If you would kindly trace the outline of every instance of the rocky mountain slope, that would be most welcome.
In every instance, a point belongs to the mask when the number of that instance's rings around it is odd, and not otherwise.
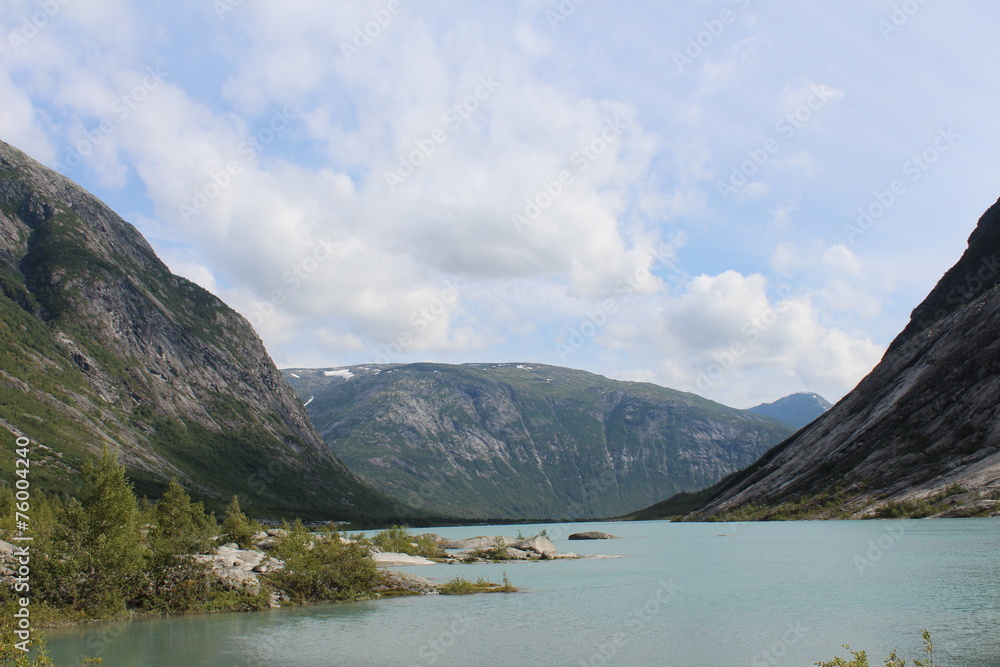
[[[35,486],[72,490],[83,459],[107,444],[120,453],[141,493],[156,494],[171,475],[209,501],[240,493],[245,504],[259,511],[300,511],[319,514],[382,515],[391,512],[394,503],[357,479],[323,444],[294,393],[288,388],[247,321],[203,288],[170,273],[138,231],[83,189],[0,141],[0,426],[34,441],[32,473]],[[0,457],[10,458],[9,446]]]
[[[915,311],[908,326],[890,347],[880,364],[840,403],[807,428],[768,452],[759,462],[704,493],[699,499],[679,498],[646,512],[644,516],[672,514],[698,506],[691,518],[706,518],[754,504],[772,508],[783,504],[801,516],[825,516],[835,509],[849,516],[902,513],[909,507],[949,505],[952,515],[964,512],[953,504],[967,503],[967,513],[987,513],[1000,510],[1000,211],[1000,201],[983,214],[962,258]]]
[[[570,518],[612,516],[634,510],[675,491],[701,488],[756,460],[764,451],[791,434],[786,426],[768,418],[722,406],[699,397],[643,383],[619,382],[581,371],[534,364],[470,364],[458,366],[425,363],[407,365],[365,366],[320,370],[293,369],[282,372],[303,401],[319,431],[335,453],[364,478],[407,503],[439,513],[482,518]]]
[[[816,393],[797,393],[783,398],[771,403],[762,404],[749,409],[750,412],[775,418],[787,424],[795,430],[801,429],[829,410],[833,406],[825,399]]]

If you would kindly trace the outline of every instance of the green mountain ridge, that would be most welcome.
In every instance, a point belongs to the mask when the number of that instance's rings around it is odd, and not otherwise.
[[[36,486],[73,493],[83,462],[106,445],[118,453],[141,494],[158,495],[172,475],[213,506],[236,494],[254,511],[321,515],[382,516],[405,510],[358,479],[324,446],[296,397],[286,385],[248,322],[214,295],[168,270],[139,232],[82,188],[0,141],[0,426],[34,441],[32,475]],[[10,464],[9,451],[0,456]]]
[[[304,403],[324,440],[353,470],[381,490],[428,511],[465,517],[526,518],[583,518],[621,515],[672,492],[701,488],[746,465],[792,432],[790,428],[772,419],[730,408],[700,397],[645,383],[615,381],[582,371],[530,363],[446,365],[420,362],[416,364],[354,366],[330,369],[284,369],[283,374]]]

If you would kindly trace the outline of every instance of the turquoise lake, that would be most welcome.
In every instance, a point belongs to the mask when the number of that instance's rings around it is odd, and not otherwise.
[[[936,666],[1000,667],[1000,519],[949,520],[683,524],[648,522],[427,529],[455,539],[480,535],[529,535],[546,528],[560,551],[623,556],[619,558],[478,565],[439,565],[404,569],[442,582],[455,577],[499,581],[505,572],[522,593],[463,596],[433,596],[294,608],[253,613],[188,616],[48,632],[49,644],[56,666],[72,665],[75,655],[101,656],[108,667],[284,666],[519,665],[729,667],[805,666],[847,654],[842,644],[865,650],[875,666],[894,648],[907,658],[921,657],[921,629],[929,629],[936,645]],[[567,542],[568,534],[586,530],[609,531],[622,540]]]

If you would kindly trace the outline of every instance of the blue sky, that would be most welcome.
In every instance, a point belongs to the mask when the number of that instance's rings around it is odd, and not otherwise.
[[[742,408],[807,389],[838,400],[873,367],[916,305],[960,255],[979,215],[1000,196],[996,112],[1000,48],[990,31],[1000,20],[1000,5],[983,1],[814,2],[529,0],[484,2],[189,0],[138,3],[125,0],[7,0],[0,9],[0,137],[84,185],[140,229],[170,267],[216,293],[250,319],[279,366],[331,366],[378,362],[526,361],[562,365],[684,389]]]

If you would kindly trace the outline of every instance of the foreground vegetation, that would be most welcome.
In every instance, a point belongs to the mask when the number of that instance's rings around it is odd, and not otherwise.
[[[39,492],[32,495],[29,533],[31,538],[30,611],[32,628],[93,620],[125,619],[164,614],[257,610],[278,604],[360,600],[378,597],[385,578],[370,556],[370,547],[432,557],[444,555],[432,539],[413,537],[406,528],[397,525],[370,538],[346,539],[330,524],[314,533],[298,521],[275,533],[268,555],[284,564],[257,575],[261,586],[234,586],[212,571],[211,561],[218,546],[231,543],[250,550],[262,537],[263,527],[242,513],[237,497],[233,497],[220,522],[173,480],[157,502],[137,499],[124,467],[106,449],[100,459],[83,465],[81,490],[77,498]],[[0,570],[0,667],[50,665],[36,637],[32,659],[14,647],[14,614],[25,591],[17,591],[11,570]],[[0,488],[0,539],[15,539],[15,499],[9,487]],[[477,582],[475,592],[513,591],[506,579],[503,585]],[[451,591],[460,587],[452,581]]]
[[[845,649],[851,652],[852,660],[837,657],[830,661],[823,661],[815,663],[818,667],[871,667],[865,651],[851,651],[850,647],[845,645]],[[924,652],[927,660],[916,659],[913,662],[913,667],[934,667],[934,646],[929,632],[925,629],[922,633],[924,645]],[[909,664],[906,660],[899,657],[894,650],[884,661],[884,667],[905,667]]]

